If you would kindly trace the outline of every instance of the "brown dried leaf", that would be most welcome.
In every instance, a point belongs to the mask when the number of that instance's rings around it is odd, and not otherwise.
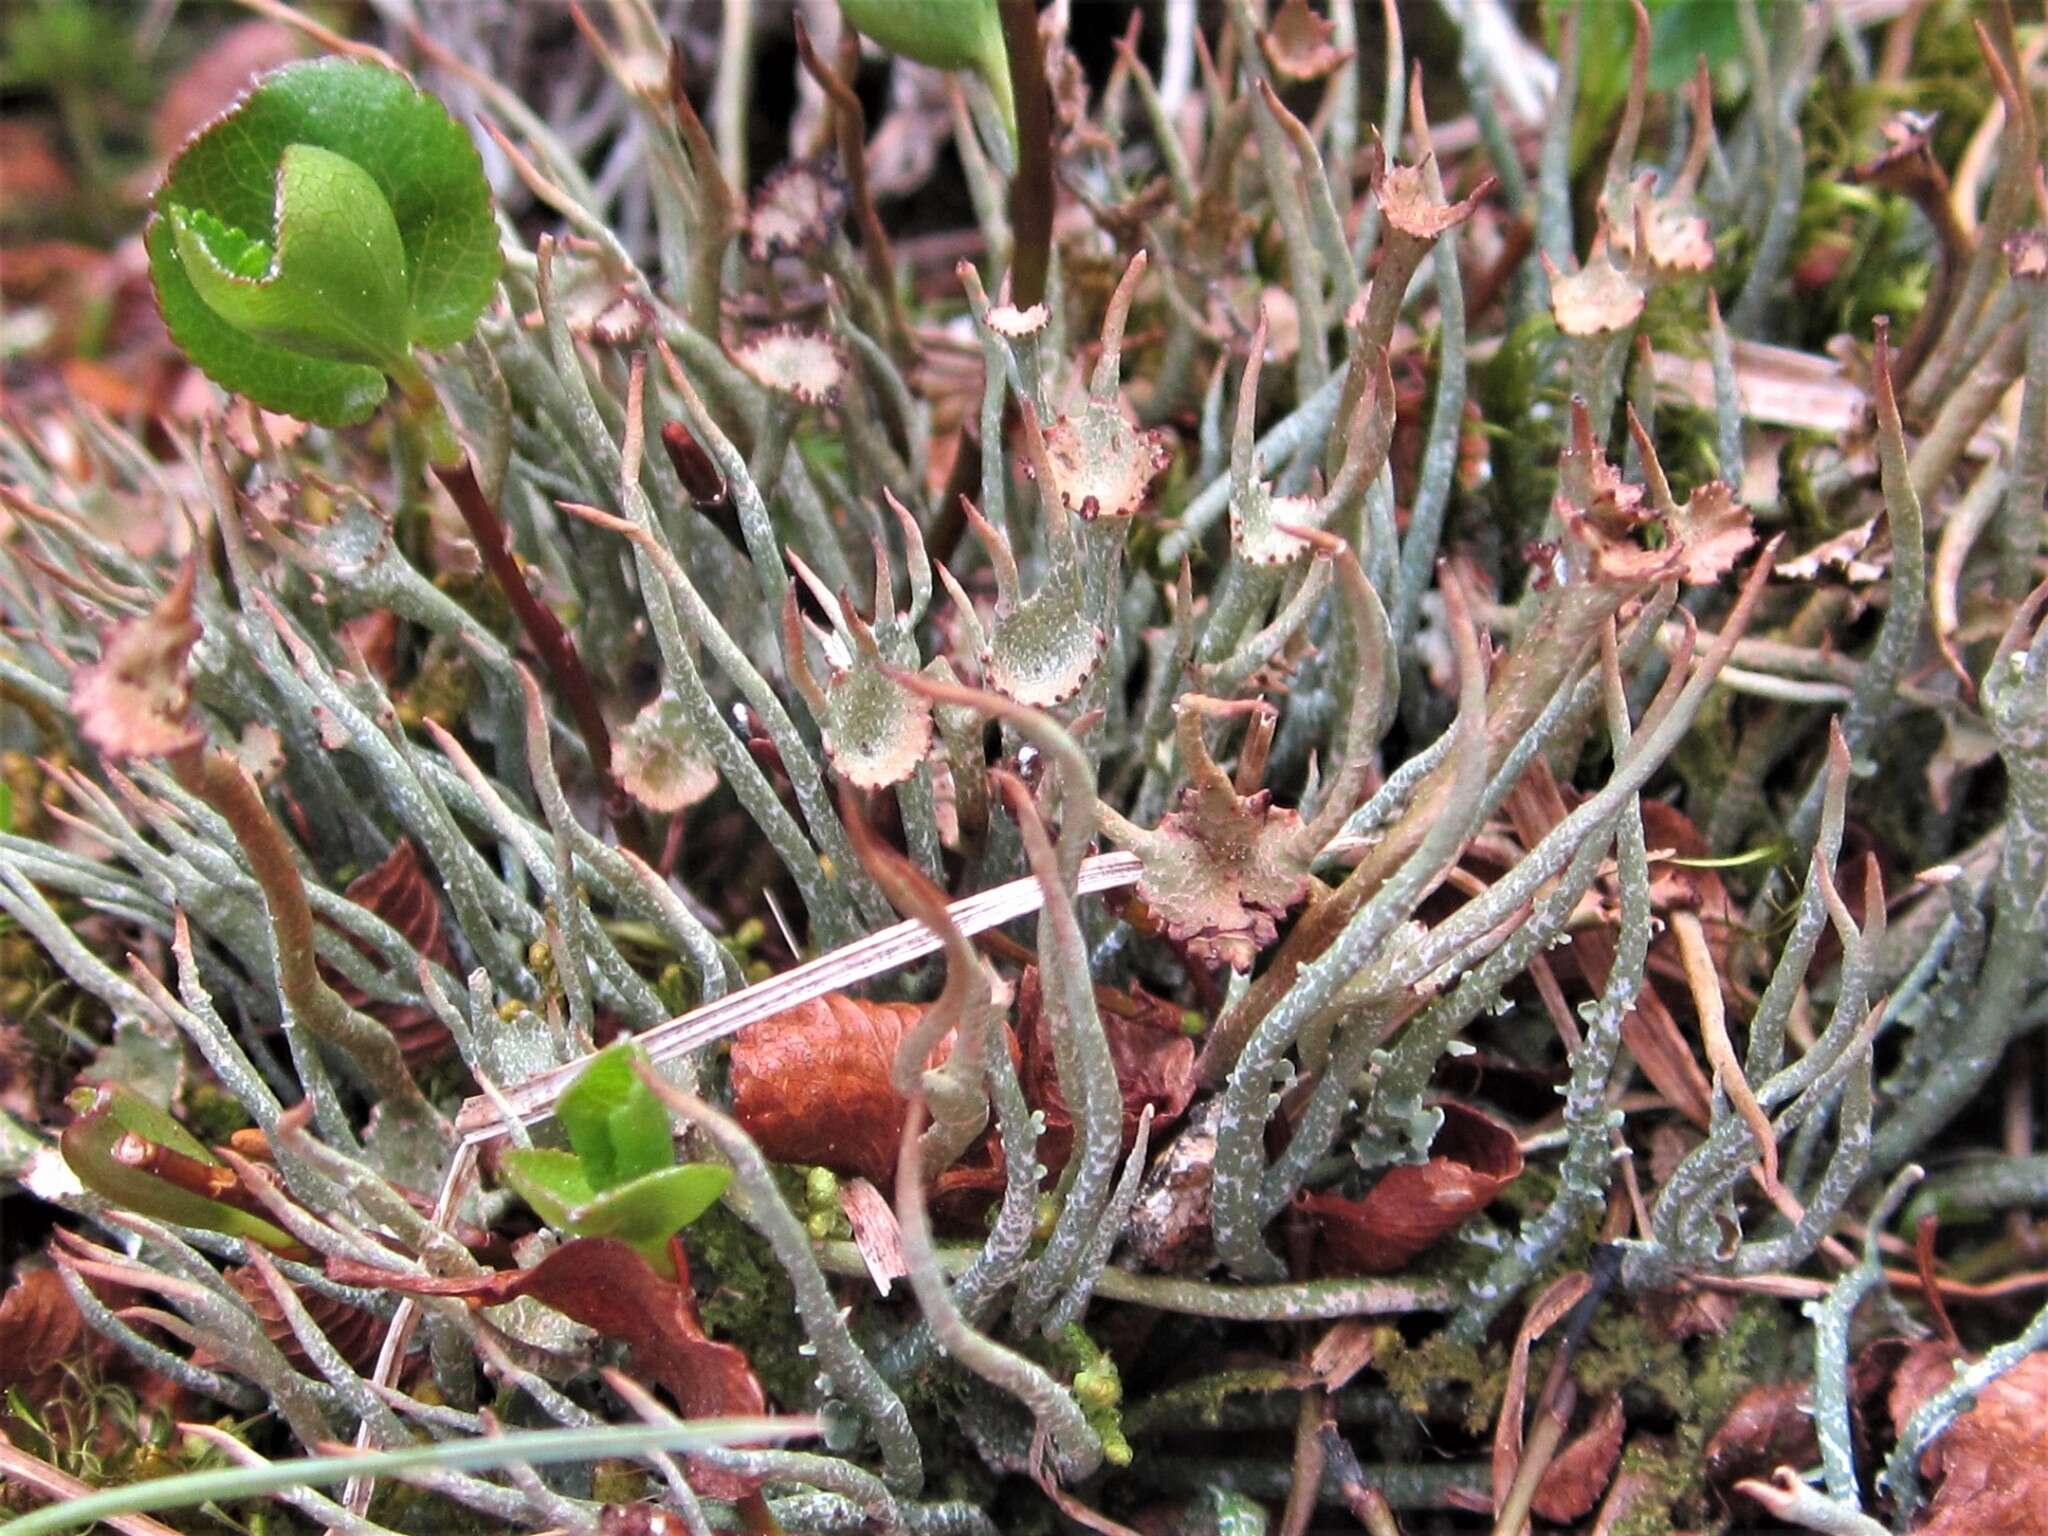
[[[735,1039],[730,1057],[734,1116],[772,1161],[825,1166],[843,1175],[859,1175],[886,1189],[892,1187],[908,1101],[897,1094],[890,1079],[897,1046],[924,1012],[919,1005],[861,1000],[834,991],[751,1025]],[[951,1033],[935,1049],[927,1065],[936,1067],[951,1054]]]
[[[2048,1536],[2048,1351],[2037,1351],[1987,1385],[1971,1409],[1958,1417],[1922,1456],[1921,1473],[1938,1484],[1919,1533],[1929,1536]],[[1902,1428],[1923,1400],[1953,1380],[1954,1357],[1944,1345],[1930,1341],[1911,1349],[1893,1381],[1889,1406],[1895,1426]]]
[[[440,897],[410,838],[400,838],[385,859],[350,882],[343,894],[397,930],[422,957],[444,967],[452,964],[451,944],[444,928]],[[423,1004],[375,1003],[360,987],[323,965],[321,970],[332,987],[348,1005],[370,1014],[392,1030],[411,1064],[418,1066],[439,1058],[452,1041],[433,1009]],[[373,954],[366,944],[352,940],[366,956]]]
[[[309,1287],[293,1286],[299,1300],[331,1344],[357,1373],[368,1376],[374,1369],[388,1326],[384,1318]],[[272,1291],[254,1267],[244,1266],[228,1269],[224,1276],[255,1314],[267,1338],[303,1373],[317,1374],[314,1364],[298,1340]]]
[[[0,1300],[0,1394],[17,1388],[31,1405],[48,1400],[60,1390],[65,1380],[64,1363],[92,1342],[80,1313],[54,1268],[21,1269]]]
[[[150,613],[115,625],[102,638],[101,659],[75,673],[71,690],[71,708],[83,736],[109,758],[165,755],[200,745],[205,736],[191,716],[191,681],[185,664],[202,630],[192,605],[197,562],[188,558],[170,589]]]
[[[1530,1303],[1512,1346],[1506,1386],[1497,1419],[1491,1455],[1492,1507],[1497,1513],[1515,1481],[1524,1445],[1524,1412],[1528,1389],[1529,1355],[1534,1342],[1572,1310],[1591,1288],[1591,1277],[1584,1271],[1570,1271],[1558,1277]]]
[[[1316,1224],[1321,1267],[1332,1273],[1362,1274],[1394,1272],[1480,1211],[1522,1171],[1523,1159],[1517,1137],[1507,1125],[1469,1106],[1446,1100],[1440,1107],[1445,1118],[1424,1164],[1391,1168],[1361,1200],[1329,1192],[1299,1194],[1295,1204]]]
[[[1617,1395],[1607,1398],[1588,1427],[1562,1447],[1539,1479],[1531,1507],[1538,1519],[1560,1524],[1578,1520],[1591,1511],[1612,1479],[1622,1446],[1625,1423],[1621,1398]]]

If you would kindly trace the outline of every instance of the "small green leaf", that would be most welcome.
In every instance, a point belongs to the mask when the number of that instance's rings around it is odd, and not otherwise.
[[[641,1054],[623,1040],[600,1053],[562,1096],[557,1112],[593,1190],[600,1192],[674,1163],[673,1132],[667,1112],[639,1077],[634,1064]]]
[[[499,1175],[552,1229],[579,1237],[614,1236],[636,1247],[660,1273],[671,1272],[666,1246],[671,1235],[701,1216],[719,1198],[730,1180],[730,1170],[717,1164],[689,1164],[656,1170],[602,1192],[593,1191],[584,1164],[574,1153],[550,1149],[515,1149],[502,1155]]]
[[[122,1084],[106,1084],[94,1091],[88,1108],[61,1133],[60,1146],[64,1160],[87,1188],[124,1210],[171,1223],[230,1234],[282,1251],[298,1247],[291,1236],[268,1221],[170,1182],[115,1155],[115,1147],[128,1136],[213,1167],[220,1161],[167,1113]]]
[[[199,211],[174,205],[168,210],[186,274],[207,306],[245,334],[307,356],[389,370],[403,365],[408,353],[409,301],[406,290],[406,255],[389,205],[366,170],[330,151],[302,144],[287,148],[277,172],[273,249]]]
[[[715,1203],[731,1179],[730,1169],[718,1164],[686,1164],[656,1171],[610,1189],[570,1213],[570,1229],[578,1236],[615,1236],[638,1247],[664,1245],[672,1234],[694,1221]]]
[[[574,1153],[555,1149],[525,1148],[503,1152],[499,1166],[500,1176],[548,1226],[561,1231],[573,1231],[572,1212],[590,1202],[594,1194],[581,1162]]]

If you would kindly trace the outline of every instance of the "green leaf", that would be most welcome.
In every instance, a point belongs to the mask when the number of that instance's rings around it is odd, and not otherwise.
[[[367,171],[328,150],[301,144],[287,148],[277,173],[274,249],[200,211],[173,204],[169,212],[185,274],[208,306],[244,334],[307,356],[392,370],[403,365],[409,352],[405,252],[388,204]]]
[[[115,1155],[115,1147],[130,1136],[209,1166],[219,1166],[219,1160],[167,1113],[122,1084],[98,1086],[89,1108],[60,1133],[60,1149],[66,1162],[87,1188],[122,1209],[171,1223],[238,1236],[281,1251],[297,1248],[294,1238],[265,1219],[169,1182]]]
[[[579,1237],[614,1236],[636,1247],[662,1274],[671,1271],[665,1245],[673,1234],[702,1215],[719,1198],[730,1180],[730,1169],[717,1164],[688,1164],[659,1169],[601,1192],[593,1191],[584,1163],[573,1153],[550,1149],[515,1149],[502,1154],[499,1176],[552,1228]]]
[[[842,13],[855,29],[883,48],[930,67],[952,70],[973,70],[985,80],[1008,121],[1014,124],[1013,98],[1007,54],[996,0],[839,0]]]
[[[523,1148],[505,1151],[500,1158],[500,1176],[548,1226],[561,1231],[573,1231],[572,1212],[589,1203],[594,1194],[579,1158],[574,1153],[553,1149]]]
[[[668,1113],[640,1079],[634,1063],[643,1057],[630,1043],[622,1041],[599,1053],[564,1094],[556,1110],[593,1190],[600,1192],[674,1163],[673,1133]]]
[[[637,1246],[666,1243],[669,1236],[697,1219],[716,1202],[730,1181],[731,1170],[719,1164],[684,1164],[649,1173],[599,1194],[595,1199],[571,1212],[571,1229],[579,1236],[614,1236]]]
[[[359,60],[327,59],[290,64],[263,77],[235,107],[187,142],[157,190],[147,242],[159,303],[174,339],[211,378],[268,408],[334,426],[365,420],[386,393],[383,368],[328,355],[337,325],[368,334],[376,352],[450,346],[466,338],[495,289],[500,263],[497,225],[478,156],[465,130],[401,73]],[[352,267],[361,289],[311,337],[288,333],[284,341],[250,331],[247,310],[216,311],[221,285],[197,286],[222,273],[247,280],[257,250],[280,251],[286,268],[303,249],[321,266],[308,279],[333,286]],[[294,211],[301,207],[341,223],[302,249]],[[373,228],[355,215],[374,188],[397,241],[396,255],[381,220]],[[298,145],[348,161],[352,173],[339,173],[316,156],[287,156]],[[396,318],[384,311],[391,292],[399,297]],[[274,330],[277,316],[257,316],[258,324]]]

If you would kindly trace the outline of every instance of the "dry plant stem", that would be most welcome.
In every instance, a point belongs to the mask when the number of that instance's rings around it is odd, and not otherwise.
[[[866,133],[864,108],[848,82],[819,56],[800,10],[792,16],[793,33],[802,65],[824,92],[830,107],[838,159],[850,193],[873,299],[880,303],[893,354],[904,362],[915,357],[916,351],[897,285],[892,251],[873,200],[865,161]],[[849,37],[852,29],[842,16]]]
[[[1035,1362],[976,1331],[960,1311],[935,1256],[923,1192],[918,1137],[923,1127],[922,1097],[913,1097],[906,1117],[896,1180],[896,1208],[912,1289],[946,1352],[964,1367],[1025,1404],[1041,1432],[1051,1437],[1063,1481],[1081,1481],[1102,1464],[1103,1444],[1072,1395]]]
[[[513,554],[504,524],[485,496],[467,454],[457,465],[434,464],[433,471],[456,505],[483,562],[543,661],[575,720],[593,768],[606,786],[605,813],[624,832],[631,821],[630,802],[613,776],[610,734],[599,703],[600,695],[564,625],[530,588]]]
[[[362,1073],[376,1097],[396,1115],[431,1126],[441,1119],[414,1080],[390,1031],[348,1007],[318,973],[313,918],[293,851],[247,774],[233,759],[201,748],[177,755],[171,764],[187,790],[206,801],[228,821],[262,889],[269,918],[279,994],[295,1019],[319,1040],[344,1052]]]
[[[1743,1074],[1727,1030],[1721,980],[1698,913],[1687,908],[1672,912],[1671,923],[1700,1025],[1704,1051],[1713,1072],[1715,1091],[1724,1094],[1748,1127],[1756,1143],[1760,1164],[1760,1182],[1767,1192],[1778,1186],[1778,1147],[1769,1122]]]
[[[0,1438],[0,1470],[10,1484],[52,1500],[67,1500],[93,1492],[92,1486]],[[108,1517],[106,1524],[123,1536],[177,1536],[175,1529],[145,1515],[130,1514]]]
[[[1995,0],[1989,8],[1992,28],[1973,18],[1976,40],[2004,110],[1999,171],[1983,224],[1975,231],[1975,242],[1947,322],[1907,391],[1907,406],[1917,418],[1954,390],[1967,363],[1967,341],[1997,282],[2005,238],[2017,228],[2033,190],[2038,147],[2031,92],[2018,88],[2011,68],[2019,61],[2013,43],[2013,19],[2009,0]]]
[[[1052,111],[1036,8],[1031,0],[997,0],[1011,77],[1017,129],[1017,171],[1010,188],[1009,217],[1013,239],[1009,274],[1010,302],[1024,310],[1044,300],[1050,263],[1056,198]]]
[[[865,1417],[882,1451],[886,1481],[892,1491],[911,1497],[923,1484],[922,1452],[904,1405],[854,1339],[845,1317],[812,1253],[807,1234],[783,1198],[769,1164],[752,1139],[734,1120],[704,1101],[676,1087],[648,1064],[637,1068],[644,1082],[670,1110],[701,1130],[733,1167],[735,1184],[746,1199],[746,1218],[769,1244],[792,1285],[803,1326],[833,1393],[846,1397]]]

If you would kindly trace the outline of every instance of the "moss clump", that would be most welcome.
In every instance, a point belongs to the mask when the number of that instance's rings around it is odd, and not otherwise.
[[[1456,1414],[1472,1434],[1486,1433],[1494,1421],[1506,1389],[1504,1352],[1494,1345],[1458,1343],[1442,1329],[1411,1345],[1392,1327],[1376,1330],[1373,1363],[1402,1407],[1415,1415],[1442,1419]]]
[[[741,1346],[771,1397],[786,1408],[796,1410],[814,1401],[816,1366],[799,1351],[804,1335],[797,1321],[793,1287],[764,1241],[723,1206],[715,1206],[688,1229],[686,1243],[700,1300],[700,1316],[711,1337]]]

